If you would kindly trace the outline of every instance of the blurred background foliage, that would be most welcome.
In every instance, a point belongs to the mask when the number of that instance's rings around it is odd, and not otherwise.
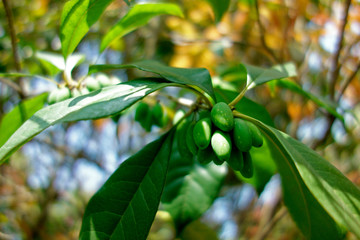
[[[75,80],[86,74],[87,65],[95,63],[125,63],[142,59],[155,59],[174,67],[206,67],[213,77],[220,76],[229,67],[242,63],[265,67],[291,61],[296,64],[299,76],[293,79],[305,90],[329,102],[336,103],[345,120],[344,125],[311,101],[286,89],[268,83],[248,92],[246,96],[266,107],[277,128],[300,140],[317,151],[338,168],[359,187],[360,185],[360,128],[357,120],[360,116],[360,0],[333,1],[317,0],[231,0],[228,10],[217,23],[209,1],[201,0],[197,1],[189,0],[169,1],[180,5],[186,17],[162,16],[154,18],[144,27],[116,41],[103,53],[99,55],[100,38],[129,10],[126,1],[115,0],[79,45],[77,52],[85,55],[85,61],[74,72]],[[133,111],[129,110],[118,119],[104,119],[57,125],[47,130],[25,146],[0,168],[0,239],[77,239],[85,206],[91,196],[122,161],[159,135],[164,130],[154,127],[151,133],[145,132],[133,118]],[[301,235],[285,209],[282,202],[279,176],[275,175],[260,196],[250,185],[244,184],[230,170],[220,195],[212,207],[201,219],[187,226],[181,236],[186,239],[302,239]],[[44,0],[13,0],[9,2],[12,11],[17,40],[17,47],[20,63],[18,68],[13,56],[8,24],[3,4],[0,9],[0,72],[11,72],[18,71],[47,76],[61,82],[61,77],[35,56],[37,52],[61,53],[59,34],[60,17],[64,1]],[[18,79],[21,89],[21,95],[8,82],[13,80],[0,77],[0,119],[21,100],[56,88],[55,84],[39,78],[26,78]],[[159,210],[148,239],[172,239],[176,237],[170,215]],[[140,75],[135,69],[109,72],[108,77],[124,81]],[[174,110],[170,104],[166,111],[173,117]],[[177,97],[179,93],[171,90],[167,94]],[[346,239],[356,239],[348,234]]]

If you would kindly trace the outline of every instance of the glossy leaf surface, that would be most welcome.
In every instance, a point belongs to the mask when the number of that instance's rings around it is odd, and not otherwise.
[[[105,239],[145,240],[149,231],[156,214],[165,182],[171,150],[173,131],[168,134],[166,134],[159,139],[149,144],[136,154],[125,161],[111,176],[95,195],[91,199],[86,208],[80,233],[80,240]]]
[[[200,217],[212,204],[215,199],[218,195],[221,186],[226,173],[226,168],[223,166],[217,166],[212,163],[204,166],[200,164],[192,158],[186,159],[181,156],[177,149],[177,142],[174,141],[173,149],[170,161],[169,170],[163,195],[161,200],[164,210],[169,212],[178,228],[180,229],[187,224]]]
[[[284,63],[286,64],[278,65],[274,66],[270,68],[262,68],[250,65],[244,64],[247,70],[248,76],[248,84],[249,84],[248,88],[250,89],[257,86],[270,81],[284,78],[297,76],[296,67],[293,63]]]
[[[98,20],[103,12],[106,8],[113,0],[69,0],[64,6],[61,18],[60,35],[61,42],[62,46],[62,53],[65,58],[73,52],[78,45],[81,40],[86,34],[89,30],[92,25]]]
[[[157,74],[166,79],[172,82],[177,83],[196,86],[198,87],[210,95],[214,100],[216,99],[212,84],[211,78],[209,73],[207,69],[203,68],[180,68],[170,67],[162,64],[156,61],[148,60],[144,60],[137,62],[128,64],[120,65],[115,64],[101,65],[94,65],[90,66],[89,71],[90,74],[95,72],[114,69],[137,68],[144,71],[153,73]]]
[[[123,83],[100,89],[101,90],[94,91],[88,94],[66,100],[49,106],[38,111],[20,127],[0,149],[0,164],[22,145],[47,128],[52,125],[64,122],[101,118],[113,115],[122,111],[147,95],[157,90],[167,86],[175,86],[176,84],[170,83],[162,79],[141,79]]]
[[[336,224],[337,223],[351,231],[360,238],[360,231],[358,224],[360,221],[360,190],[338,170],[318,154],[306,146],[287,135],[254,119],[245,117],[260,127],[261,130],[268,140],[270,146],[276,150],[272,152],[277,156],[274,157],[282,180],[285,202],[293,218],[306,237],[312,239],[341,239],[342,231]]]
[[[16,106],[9,112],[3,116],[3,117],[0,121],[0,146],[2,146],[9,138],[21,125],[25,121],[33,115],[37,111],[43,107],[46,101],[48,93],[44,93],[33,98],[21,102]]]
[[[182,17],[183,15],[181,10],[178,5],[170,3],[145,3],[139,4],[134,5],[124,17],[115,25],[111,29],[105,36],[101,42],[100,51],[103,51],[111,42],[144,25],[147,24],[150,19],[156,16],[165,14],[177,16]]]

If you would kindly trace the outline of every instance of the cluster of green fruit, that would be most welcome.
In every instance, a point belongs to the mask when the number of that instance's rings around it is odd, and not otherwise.
[[[65,86],[60,87],[51,91],[48,97],[48,102],[50,105],[58,102],[63,101],[72,97],[76,97],[87,94],[90,92],[97,90],[101,88],[109,86],[120,82],[118,81],[110,78],[103,74],[99,74],[95,78],[90,76],[86,78],[83,85],[77,87],[73,87],[70,91],[69,87]]]
[[[196,156],[198,161],[202,164],[206,164],[212,161],[216,164],[220,165],[227,161],[229,166],[235,170],[240,172],[244,177],[248,178],[252,177],[253,173],[252,159],[249,150],[253,147],[261,147],[263,143],[263,138],[261,132],[255,125],[240,118],[234,118],[231,108],[225,103],[221,102],[214,105],[211,111],[201,112],[198,121],[186,120],[179,125],[179,131],[177,137],[179,152],[186,158],[190,154]]]
[[[164,110],[162,105],[158,102],[157,101],[155,105],[151,106],[148,104],[144,102],[140,102],[137,107],[135,113],[135,121],[139,122],[142,127],[148,132],[150,132],[153,125],[155,125],[159,127],[163,127],[167,125],[168,121],[168,116]]]

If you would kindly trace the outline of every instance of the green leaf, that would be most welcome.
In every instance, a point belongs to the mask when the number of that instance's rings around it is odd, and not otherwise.
[[[248,79],[249,83],[248,89],[250,89],[257,86],[270,81],[279,79],[284,78],[297,76],[296,67],[293,63],[289,62],[281,65],[277,65],[267,69],[254,66],[246,64],[244,64],[247,69],[248,75]]]
[[[65,61],[63,56],[59,54],[49,52],[39,51],[37,53],[36,51],[35,57],[46,62],[51,64],[54,67],[59,70],[65,70]]]
[[[157,90],[167,86],[179,86],[176,84],[167,82],[163,79],[139,79],[104,88],[75,98],[71,98],[66,100],[49,106],[38,111],[19,128],[0,149],[0,164],[22,145],[47,128],[52,125],[65,122],[76,121],[88,119],[94,119],[106,117],[119,113],[147,95]]]
[[[175,83],[190,85],[193,85],[198,87],[210,95],[215,102],[216,99],[215,94],[213,89],[210,75],[207,69],[203,68],[190,68],[192,69],[170,67],[162,64],[156,61],[150,60],[145,60],[137,62],[128,64],[120,65],[116,64],[100,65],[93,65],[89,67],[89,74],[101,71],[113,69],[136,68],[145,71],[155,73],[168,80]]]
[[[92,197],[87,206],[84,215],[80,235],[80,240],[117,239],[145,240],[155,217],[165,183],[174,131],[169,132],[159,139],[147,145],[140,151],[121,164],[119,168],[115,171],[97,193]]]
[[[62,53],[65,58],[73,52],[81,40],[86,34],[89,30],[92,25],[98,20],[103,12],[106,8],[113,0],[69,0],[65,5],[62,13],[61,20],[60,33],[60,37],[62,45]]]
[[[14,107],[11,111],[4,115],[0,122],[0,146],[2,146],[16,130],[20,127],[22,123],[33,115],[37,111],[43,107],[48,95],[46,92],[30,99],[25,100]]]
[[[177,141],[174,140],[173,148],[170,160],[169,170],[163,195],[161,200],[163,209],[169,212],[173,219],[179,231],[187,224],[200,217],[212,204],[215,199],[218,195],[223,181],[226,174],[226,169],[222,166],[217,166],[211,163],[205,166],[202,165],[192,159],[184,159],[180,154],[177,148]]]
[[[302,232],[303,232],[306,238],[313,239],[340,239],[343,235],[343,231],[337,224],[350,230],[358,237],[360,237],[360,230],[359,226],[360,218],[360,190],[338,170],[314,151],[287,135],[252,118],[244,116],[244,118],[254,123],[258,126],[269,141],[269,145],[273,148],[276,155],[275,159],[282,181],[285,203],[288,208],[290,213]]]
[[[170,3],[143,3],[134,5],[124,17],[115,25],[111,29],[105,36],[101,42],[100,51],[102,51],[111,44],[111,42],[125,35],[146,24],[147,24],[150,19],[156,16],[165,14],[183,17],[183,14],[181,10],[178,5]]]
[[[216,23],[220,22],[224,14],[227,10],[228,9],[230,4],[230,0],[206,0],[211,6],[215,16],[215,21]]]
[[[291,90],[291,91],[301,95],[310,100],[311,100],[320,107],[324,108],[326,110],[331,114],[339,119],[343,122],[344,122],[344,117],[336,111],[337,107],[338,107],[336,103],[326,99],[316,96],[313,94],[309,92],[302,89],[297,83],[287,79],[283,79],[275,81],[276,86],[284,88]]]

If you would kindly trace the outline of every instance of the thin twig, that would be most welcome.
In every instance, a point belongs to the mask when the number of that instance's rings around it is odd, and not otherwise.
[[[12,53],[13,55],[15,68],[17,72],[21,72],[21,68],[20,59],[18,52],[17,43],[16,33],[14,24],[12,12],[7,0],[2,0],[4,7],[8,24],[11,39]],[[22,83],[22,78],[20,77],[18,78],[17,79],[17,83],[21,91],[17,91],[21,99],[25,99],[25,94],[23,90]]]
[[[353,72],[348,78],[344,80],[342,86],[341,86],[337,96],[336,99],[337,102],[339,102],[339,101],[343,95],[345,91],[351,82],[353,80],[360,69],[360,62],[358,62],[357,66]]]
[[[13,17],[12,12],[7,0],[2,0],[4,7],[8,23],[10,34],[11,39],[12,51],[14,59],[15,67],[18,72],[20,72],[21,71],[20,60],[17,49],[17,44],[16,33],[15,31]]]
[[[329,92],[330,96],[334,101],[335,97],[335,90],[337,81],[339,74],[340,68],[339,63],[339,59],[341,51],[343,44],[343,40],[345,33],[345,28],[347,23],[350,5],[351,5],[351,0],[346,0],[345,5],[344,11],[345,15],[340,28],[340,37],[338,42],[337,45],[335,53],[330,64],[329,75]]]
[[[271,231],[274,227],[288,212],[286,207],[285,206],[281,206],[281,207],[275,215],[271,220],[262,230],[260,235],[256,236],[256,240],[262,240],[266,238],[266,237]]]
[[[346,0],[344,11],[345,15],[340,28],[341,33],[340,34],[340,38],[334,55],[331,62],[329,72],[329,94],[331,99],[335,100],[335,91],[337,80],[339,76],[340,68],[339,59],[341,51],[343,44],[343,40],[345,32],[345,27],[346,27],[351,0]],[[328,124],[325,133],[322,138],[317,140],[312,143],[311,147],[314,149],[321,145],[325,143],[328,138],[331,134],[331,130],[334,123],[336,119],[334,116],[329,113],[328,112],[326,116]],[[345,91],[347,85],[351,82],[351,78],[350,80],[345,80],[345,83],[343,86],[344,89],[340,91]],[[339,101],[343,93],[339,92],[337,99]]]
[[[0,82],[1,82],[7,85],[12,88],[20,94],[22,92],[20,87],[14,82],[4,78],[0,78]]]
[[[259,26],[260,34],[260,39],[263,46],[266,51],[269,55],[272,61],[276,63],[279,63],[279,59],[275,56],[274,52],[270,49],[266,43],[265,38],[265,29],[261,21],[260,16],[258,0],[256,0],[255,3],[255,10],[257,18],[257,22]]]

